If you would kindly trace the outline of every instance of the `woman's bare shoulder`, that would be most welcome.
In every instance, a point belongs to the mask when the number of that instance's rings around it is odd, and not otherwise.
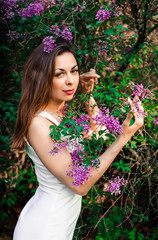
[[[28,131],[28,138],[32,143],[32,139],[37,139],[35,140],[40,139],[38,140],[50,137],[49,135],[51,131],[50,126],[54,124],[53,123],[44,117],[37,115],[36,115],[32,118]]]
[[[47,128],[51,125],[53,125],[53,123],[44,117],[39,115],[35,115],[32,119],[30,124],[29,129],[40,128],[38,127]]]

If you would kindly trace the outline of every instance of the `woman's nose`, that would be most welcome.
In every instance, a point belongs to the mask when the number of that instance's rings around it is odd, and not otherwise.
[[[73,77],[71,74],[67,74],[66,84],[72,84],[74,82]]]

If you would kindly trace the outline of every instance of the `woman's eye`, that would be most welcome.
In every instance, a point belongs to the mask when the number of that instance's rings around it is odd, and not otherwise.
[[[58,77],[62,75],[64,73],[61,72],[59,73],[58,73],[54,76]]]
[[[79,71],[78,69],[74,69],[73,71],[72,69],[72,73],[75,73]]]

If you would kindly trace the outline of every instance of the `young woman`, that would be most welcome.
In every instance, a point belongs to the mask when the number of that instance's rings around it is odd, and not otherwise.
[[[129,126],[132,115],[130,112],[122,126],[123,130],[121,134],[107,150],[103,154],[99,156],[100,162],[100,168],[90,170],[92,177],[81,186],[76,187],[72,185],[73,180],[71,176],[66,176],[66,171],[70,170],[71,155],[67,148],[63,149],[62,154],[57,154],[53,156],[49,153],[52,146],[52,140],[50,136],[50,124],[58,125],[62,117],[62,109],[65,103],[73,98],[79,83],[79,71],[77,62],[72,49],[68,43],[64,40],[56,40],[56,45],[51,53],[47,53],[43,51],[43,44],[36,48],[29,58],[24,69],[22,83],[22,95],[18,110],[17,121],[13,138],[12,148],[23,148],[26,146],[27,152],[35,165],[35,170],[39,186],[35,194],[25,206],[21,213],[14,232],[13,240],[71,240],[80,211],[81,207],[81,199],[97,181],[107,169],[123,147],[137,130],[143,125],[143,119],[137,117],[137,112],[133,113],[135,117],[135,123],[131,126]],[[95,80],[99,77],[93,70],[88,73],[81,76],[81,83],[83,94],[88,92],[93,88]],[[86,107],[91,117],[92,115],[91,106],[95,103],[92,97]],[[142,109],[141,103],[139,103],[140,109]],[[129,102],[132,106],[132,101]]]

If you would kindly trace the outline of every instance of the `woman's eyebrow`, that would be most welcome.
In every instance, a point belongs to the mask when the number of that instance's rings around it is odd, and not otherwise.
[[[78,67],[77,63],[76,65],[71,68],[73,69],[77,66]]]
[[[61,68],[57,68],[54,70],[58,70],[65,71],[65,70]],[[73,69],[78,66],[77,64],[70,69]]]
[[[60,68],[56,68],[55,71],[58,70],[64,71],[64,69]]]

